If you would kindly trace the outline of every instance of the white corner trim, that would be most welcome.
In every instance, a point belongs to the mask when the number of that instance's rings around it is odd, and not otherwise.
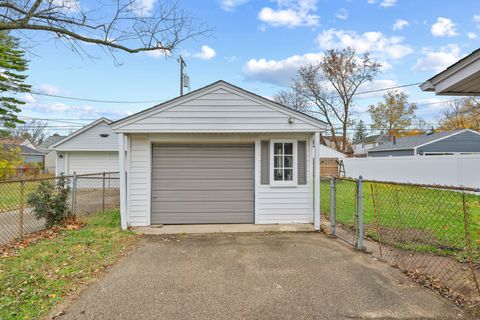
[[[259,223],[258,214],[259,214],[258,209],[258,203],[260,179],[261,157],[261,140],[256,139],[255,141],[255,145],[254,156],[255,156],[254,163],[254,223],[257,224]]]

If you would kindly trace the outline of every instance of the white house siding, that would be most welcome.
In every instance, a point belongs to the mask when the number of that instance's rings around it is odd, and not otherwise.
[[[68,152],[58,153],[63,155],[63,171],[61,166],[58,166],[57,173],[63,173],[67,175],[70,175],[74,173],[79,174],[85,174],[105,172],[111,172],[118,171],[118,152],[82,151],[78,152]],[[57,165],[59,164],[59,160],[57,157]]]
[[[44,167],[46,172],[51,174],[55,174],[56,172],[56,160],[57,154],[55,150],[53,150],[44,155]]]
[[[264,102],[238,92],[228,91],[222,88],[218,88],[209,92],[199,95],[194,94],[187,100],[179,104],[175,104],[171,107],[167,106],[146,112],[137,119],[129,123],[128,119],[121,127],[121,132],[184,132],[251,132],[266,131],[271,132],[277,130],[281,132],[289,131],[294,132],[311,131],[318,130],[318,127],[294,117],[293,123],[289,123],[290,116],[281,107],[266,106]]]
[[[313,208],[311,134],[284,133],[272,134],[246,134],[169,134],[129,134],[129,157],[127,161],[127,216],[129,216],[129,224],[133,226],[145,226],[150,224],[150,210],[151,188],[150,182],[151,172],[151,144],[155,142],[160,143],[255,143],[255,182],[256,186],[255,193],[255,222],[259,224],[294,223],[311,223],[313,219]],[[271,139],[292,139],[308,141],[307,156],[307,184],[293,187],[274,187],[267,185],[260,185],[260,141]]]
[[[107,122],[101,122],[96,125],[64,142],[54,148],[58,151],[70,151],[74,150],[76,151],[80,150],[91,151],[95,150],[102,151],[109,151],[118,150],[118,136],[114,133],[113,133],[111,128]],[[100,137],[100,134],[108,134],[108,137]]]
[[[130,136],[129,138],[127,166],[127,187],[127,212],[131,226],[145,226],[150,224],[150,167],[151,149],[149,137],[148,135],[135,134]]]

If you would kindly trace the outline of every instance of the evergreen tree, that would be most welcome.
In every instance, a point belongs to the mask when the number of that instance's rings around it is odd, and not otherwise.
[[[31,86],[24,83],[27,75],[23,74],[28,68],[28,62],[24,57],[24,51],[19,48],[19,40],[4,32],[0,32],[0,135],[5,133],[7,128],[15,128],[16,124],[23,123],[16,115],[22,110],[18,107],[26,103],[14,96],[19,93],[26,93],[30,92]]]
[[[367,135],[367,129],[365,124],[363,120],[360,120],[357,124],[355,129],[354,140],[355,141],[361,141],[365,139]]]

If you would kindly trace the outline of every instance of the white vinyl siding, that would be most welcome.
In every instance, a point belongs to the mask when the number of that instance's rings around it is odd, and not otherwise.
[[[299,117],[293,116],[293,123],[288,122],[291,116],[280,107],[274,108],[261,103],[258,99],[251,98],[243,94],[222,88],[217,88],[201,95],[192,97],[180,103],[147,112],[135,121],[121,125],[121,132],[221,132],[283,132],[287,131],[296,132],[318,130],[318,127],[304,121]]]
[[[127,200],[128,213],[130,217],[130,225],[135,226],[145,226],[150,224],[150,189],[150,159],[151,155],[149,138],[148,135],[130,135],[129,152],[127,163],[128,167],[127,168]]]
[[[307,180],[305,185],[285,186],[263,185],[260,182],[260,172],[261,168],[260,161],[260,141],[256,143],[257,148],[256,165],[257,174],[256,187],[257,185],[256,202],[256,224],[277,224],[300,223],[313,223],[313,213],[312,166],[312,148],[309,135],[302,138],[296,140],[307,140],[307,147],[306,164],[307,172]]]
[[[58,151],[92,151],[96,150],[101,151],[109,151],[118,150],[118,138],[117,134],[113,133],[111,127],[107,122],[103,121],[81,133],[62,143],[53,148]],[[109,137],[101,137],[100,134],[105,134]]]
[[[146,226],[150,224],[150,211],[151,185],[150,181],[151,171],[151,143],[255,143],[255,222],[263,224],[292,223],[309,223],[313,222],[312,161],[311,134],[282,133],[282,134],[154,134],[147,135],[143,134],[130,134],[130,152],[127,164],[127,204],[129,220],[129,225],[136,226]],[[273,139],[303,140],[307,142],[307,184],[295,186],[279,187],[260,184],[260,150],[261,140],[271,140]]]

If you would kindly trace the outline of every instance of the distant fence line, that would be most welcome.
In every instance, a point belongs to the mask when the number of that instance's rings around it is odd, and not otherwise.
[[[375,157],[359,158],[347,158],[343,159],[346,176],[354,178],[361,176],[365,179],[369,180],[399,182],[435,185],[463,186],[480,190],[480,154],[472,154],[470,155],[442,155],[420,156]]]
[[[36,191],[40,182],[45,181],[50,181],[55,184],[59,177],[45,177],[34,179],[24,179],[5,181],[0,181],[0,245],[7,243],[16,239],[21,239],[28,234],[45,229],[45,221],[41,219],[36,218],[32,208],[28,206],[27,201],[28,195]],[[68,201],[70,212],[76,215],[83,215],[109,209],[119,208],[119,172],[104,172],[89,174],[73,175],[65,176],[71,188]]]

